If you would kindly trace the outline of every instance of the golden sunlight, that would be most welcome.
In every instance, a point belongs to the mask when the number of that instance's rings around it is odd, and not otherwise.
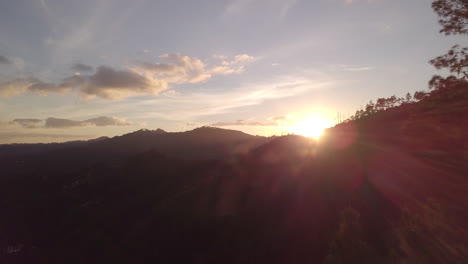
[[[319,116],[314,116],[314,117],[300,121],[297,122],[296,125],[291,127],[291,131],[289,132],[296,134],[301,135],[313,138],[318,140],[323,133],[325,129],[330,127],[333,126],[333,122],[329,120],[323,118]]]

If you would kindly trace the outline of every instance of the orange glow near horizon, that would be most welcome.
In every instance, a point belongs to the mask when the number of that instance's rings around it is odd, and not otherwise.
[[[333,122],[322,117],[318,115],[297,122],[295,125],[290,127],[290,132],[295,134],[302,135],[306,137],[310,137],[315,139],[319,139],[322,135],[325,129],[326,129],[333,126]]]

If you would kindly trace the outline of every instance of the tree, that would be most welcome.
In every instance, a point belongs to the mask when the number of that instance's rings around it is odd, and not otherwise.
[[[460,79],[452,75],[445,78],[442,77],[438,75],[436,75],[430,80],[429,85],[430,90],[439,91],[448,88],[465,83],[467,82],[463,79]]]
[[[386,106],[386,99],[384,98],[379,98],[377,99],[376,108],[378,110],[385,110]]]
[[[459,45],[455,45],[449,50],[447,54],[438,57],[430,61],[430,62],[435,68],[439,70],[445,68],[446,68],[452,73],[456,74],[458,78],[464,79],[468,80],[468,47],[460,47]]]
[[[416,91],[414,94],[413,98],[417,101],[419,101],[423,99],[427,96],[427,93],[426,93],[422,91]]]
[[[439,22],[442,26],[440,32],[446,35],[457,34],[468,34],[468,0],[437,0],[432,3],[432,7],[439,17],[440,17]]]
[[[468,81],[468,47],[462,47],[458,45],[454,45],[447,53],[432,60],[429,62],[437,69],[447,69],[450,73],[458,75],[456,76],[452,75],[446,78],[437,75],[432,78],[429,83],[430,89],[436,90],[446,88],[451,86],[459,81],[466,82]],[[443,28],[439,31],[447,35],[468,35],[468,0],[437,0],[432,3],[432,8],[440,18],[439,22]]]
[[[366,105],[365,109],[366,115],[370,115],[375,113],[375,105],[372,100]]]
[[[407,93],[405,97],[405,103],[411,103],[412,101],[412,97],[410,93]]]

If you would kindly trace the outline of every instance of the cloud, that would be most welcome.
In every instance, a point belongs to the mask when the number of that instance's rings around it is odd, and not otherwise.
[[[266,122],[254,121],[236,120],[238,121],[230,122],[219,122],[211,124],[211,126],[219,127],[236,126],[277,126],[277,123],[275,122]]]
[[[50,128],[64,128],[79,127],[84,126],[87,124],[85,122],[72,120],[66,119],[56,118],[50,117],[45,120],[45,127]]]
[[[217,66],[213,68],[212,67],[211,72],[214,74],[226,75],[237,74],[242,73],[245,69],[245,67],[244,66],[240,66],[236,68],[232,68],[227,66]]]
[[[0,83],[0,97],[10,98],[11,97],[23,94],[27,92],[35,93],[40,95],[45,96],[51,93],[57,93],[62,94],[70,91],[72,87],[64,83],[60,84],[48,83],[43,82],[35,78],[20,78],[11,81],[5,82]]]
[[[1,131],[0,134],[0,142],[5,143],[16,143],[21,140],[28,139],[33,142],[42,142],[46,139],[51,139],[55,140],[59,139],[61,140],[84,139],[91,138],[95,135],[84,135],[62,134],[40,133],[21,133],[16,131],[12,132],[5,132]]]
[[[221,60],[221,65],[216,66],[212,67],[210,71],[212,74],[227,75],[235,74],[239,74],[245,71],[245,65],[256,60],[258,58],[251,56],[247,54],[239,54],[241,55],[236,55],[234,58],[230,59],[226,56],[224,56],[218,55],[213,58],[220,60]]]
[[[238,55],[234,57],[234,63],[245,62],[249,62],[254,60],[256,58],[247,54],[240,54],[242,55]]]
[[[0,64],[12,64],[13,62],[8,58],[4,56],[1,56],[0,54]]]
[[[242,13],[240,12],[247,7],[252,1],[253,0],[232,0],[226,7],[224,11],[223,16],[231,16],[238,13]]]
[[[76,75],[66,78],[61,85],[68,87],[74,87],[86,98],[100,97],[105,99],[116,100],[137,95],[156,95],[160,92],[168,88],[167,82],[155,79],[151,76],[131,70],[119,70],[106,66],[99,66],[94,75]]]
[[[45,120],[45,127],[50,128],[68,128],[88,126],[95,126],[99,127],[110,126],[131,126],[137,124],[121,118],[113,117],[109,117],[103,116],[82,121],[66,119],[56,118],[50,117]]]
[[[264,14],[267,10],[270,12],[276,17],[283,19],[285,17],[286,17],[290,10],[299,0],[230,0],[226,6],[223,13],[222,12],[222,17],[231,17],[241,15],[245,15],[246,11],[251,10],[259,7],[254,4],[261,3],[262,11]]]
[[[19,95],[25,93],[32,84],[33,83],[31,80],[27,79],[16,79],[14,80],[0,83],[0,96],[3,97],[8,98]]]
[[[345,4],[351,4],[361,2],[373,3],[377,0],[344,0]]]
[[[287,116],[279,116],[277,117],[273,117],[272,120],[277,121],[283,121],[287,119]]]
[[[126,120],[126,119],[114,117],[101,116],[96,118],[89,119],[82,121],[67,119],[50,117],[44,120],[38,119],[29,118],[21,119],[15,119],[10,122],[10,124],[16,124],[28,129],[35,128],[68,128],[90,126],[102,127],[109,126],[129,126],[138,125],[138,123],[131,122]]]
[[[370,66],[359,66],[353,65],[339,64],[335,64],[329,66],[331,70],[336,71],[344,71],[353,72],[366,71],[370,71],[375,69],[374,67]]]
[[[36,128],[41,127],[41,125],[43,122],[43,120],[39,119],[33,119],[29,118],[27,119],[15,119],[11,121],[11,123],[20,125],[25,128]]]
[[[257,83],[250,83],[236,89],[231,89],[226,91],[206,92],[191,92],[183,93],[178,96],[168,96],[156,98],[148,98],[138,104],[138,108],[143,110],[139,117],[150,119],[158,118],[166,120],[177,120],[185,122],[188,120],[197,120],[202,117],[218,115],[228,113],[233,113],[243,108],[259,105],[271,100],[282,99],[299,96],[310,91],[321,89],[325,89],[335,84],[335,80],[324,80],[304,78],[303,76],[279,76],[265,82]],[[123,103],[127,107],[135,107],[135,103]],[[158,105],[157,111],[153,106]]]
[[[34,82],[26,89],[31,92],[44,96],[48,95],[50,93],[54,93],[63,94],[69,92],[72,88],[72,87],[65,84],[65,83],[57,85],[58,84],[50,83],[46,83],[39,80],[34,80]]]
[[[346,71],[369,71],[375,69],[372,67],[347,67],[342,70]]]
[[[133,122],[128,121],[122,118],[112,117],[101,116],[96,118],[86,120],[85,123],[100,127],[103,126],[131,126],[136,124]]]
[[[71,70],[82,73],[83,72],[92,72],[94,71],[94,67],[85,64],[77,63],[73,65],[72,64]]]
[[[205,64],[199,59],[194,57],[184,56],[178,53],[174,54],[165,54],[160,56],[160,58],[168,62],[169,63],[144,63],[134,68],[137,71],[143,72],[147,74],[152,74],[169,83],[195,83],[202,82],[212,77],[211,75],[205,68]]]
[[[119,100],[128,97],[142,95],[157,95],[161,92],[167,90],[171,84],[178,84],[197,83],[206,81],[214,75],[222,75],[237,74],[243,72],[246,64],[256,59],[250,55],[244,54],[238,55],[230,60],[221,61],[221,64],[208,66],[201,60],[197,58],[177,54],[165,54],[159,57],[166,63],[140,62],[123,69],[118,69],[108,66],[98,66],[94,74],[81,74],[81,72],[88,71],[92,71],[93,67],[83,64],[76,64],[71,68],[79,73],[63,78],[61,82],[55,83],[44,82],[35,78],[21,78],[6,82],[0,83],[0,96],[7,98],[29,92],[41,95],[47,95],[51,93],[55,93],[64,94],[72,91],[76,91],[82,96],[87,99],[97,97],[112,100]]]
[[[290,125],[289,118],[288,116],[279,116],[270,118],[266,121],[251,121],[239,120],[232,122],[219,122],[211,124],[211,126],[221,127],[232,126],[283,126]]]

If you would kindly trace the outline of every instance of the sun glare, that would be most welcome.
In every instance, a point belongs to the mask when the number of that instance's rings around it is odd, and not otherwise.
[[[322,135],[325,129],[328,128],[332,126],[332,122],[323,118],[317,116],[312,118],[307,119],[297,122],[296,126],[291,127],[291,132],[295,134],[304,135],[302,136],[310,137],[315,139],[319,139]]]

